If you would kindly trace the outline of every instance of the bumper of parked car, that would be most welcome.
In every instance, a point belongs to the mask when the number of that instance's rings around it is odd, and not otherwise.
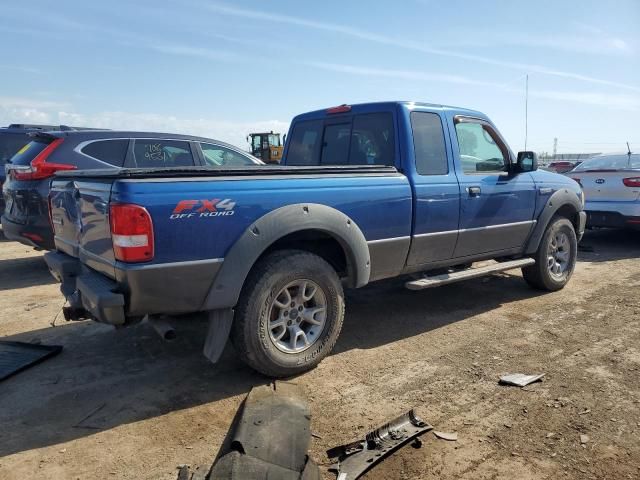
[[[38,222],[32,223],[29,222],[21,223],[9,218],[5,215],[2,215],[1,220],[4,235],[7,239],[25,244],[40,249],[50,250],[54,248],[53,234],[50,226],[48,222],[43,224]]]
[[[624,202],[605,202],[587,201],[585,207],[587,214],[587,227],[620,228],[635,228],[640,229],[640,201]]]

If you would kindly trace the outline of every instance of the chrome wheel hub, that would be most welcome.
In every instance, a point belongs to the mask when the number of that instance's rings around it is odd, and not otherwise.
[[[563,232],[559,232],[554,234],[549,245],[547,255],[547,265],[551,276],[557,279],[562,279],[566,273],[569,267],[571,252],[571,248],[569,238],[567,234]]]
[[[268,329],[270,338],[274,345],[281,351],[287,353],[299,353],[309,348],[318,341],[326,323],[327,307],[326,295],[317,283],[303,279],[294,281],[285,286],[275,297],[271,303]]]

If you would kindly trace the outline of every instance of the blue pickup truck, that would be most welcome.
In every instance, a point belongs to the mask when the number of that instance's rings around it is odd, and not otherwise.
[[[533,152],[513,154],[492,122],[480,112],[446,106],[409,102],[387,102],[335,107],[299,115],[291,122],[282,165],[235,168],[133,169],[60,172],[51,184],[50,213],[57,250],[44,255],[69,304],[63,311],[67,320],[91,319],[121,327],[146,319],[166,333],[166,316],[206,311],[210,322],[203,352],[216,362],[229,336],[242,359],[256,370],[273,377],[291,376],[314,367],[332,350],[342,326],[345,307],[343,288],[360,288],[371,282],[404,275],[408,289],[417,290],[520,267],[525,281],[535,288],[551,291],[561,289],[571,277],[585,223],[584,200],[580,186],[570,178],[539,170]]]

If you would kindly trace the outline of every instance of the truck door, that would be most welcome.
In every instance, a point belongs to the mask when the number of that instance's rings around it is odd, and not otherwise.
[[[407,265],[412,266],[427,264],[449,259],[453,256],[458,234],[460,203],[460,191],[453,164],[451,145],[446,141],[444,120],[438,113],[414,110],[409,114],[413,141],[414,162],[409,161],[410,169],[412,165],[415,169],[412,176],[414,224],[410,251],[408,256]]]
[[[452,139],[461,194],[460,213],[460,230],[454,256],[461,257],[521,247],[527,239],[533,225],[536,196],[535,185],[530,173],[514,174],[509,173],[510,155],[508,147],[495,128],[485,120],[456,115],[453,119],[454,130]]]

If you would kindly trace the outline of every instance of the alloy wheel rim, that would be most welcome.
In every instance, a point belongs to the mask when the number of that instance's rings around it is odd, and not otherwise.
[[[327,313],[327,297],[321,287],[315,282],[305,279],[300,279],[291,282],[281,289],[271,302],[268,329],[270,339],[279,350],[285,353],[299,353],[308,349],[318,341],[325,326]]]
[[[553,235],[549,244],[547,255],[547,265],[549,273],[556,279],[562,279],[566,274],[569,268],[571,252],[571,248],[569,238],[567,234],[563,232],[558,232]]]

